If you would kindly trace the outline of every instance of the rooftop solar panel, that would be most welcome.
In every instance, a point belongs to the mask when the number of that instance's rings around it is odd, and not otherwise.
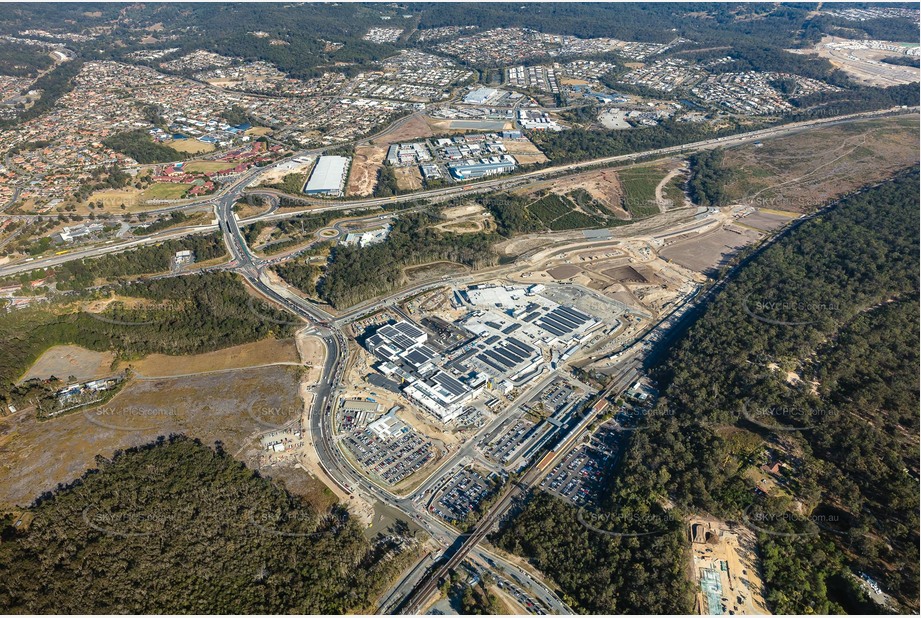
[[[521,328],[521,324],[514,323],[502,330],[503,334],[509,334],[520,328]]]
[[[505,370],[506,370],[514,366],[514,363],[510,363],[510,361],[495,353],[495,351],[488,350],[483,353],[493,360],[500,366]]]
[[[563,335],[566,331],[563,330],[549,323],[548,323],[546,319],[543,319],[536,323],[538,326],[554,335],[559,336]]]
[[[512,352],[504,348],[494,348],[492,351],[494,354],[502,358],[507,363],[509,367],[515,366],[521,359]]]
[[[545,316],[542,320],[541,324],[548,324],[567,333],[575,330],[576,325],[575,325],[570,322],[564,321],[555,317],[551,316]]]
[[[502,338],[498,335],[493,335],[491,336],[485,340],[485,344],[487,345],[491,345]]]
[[[486,364],[494,369],[500,373],[505,371],[505,369],[497,364],[489,358],[485,356],[485,353],[480,353],[477,357],[480,361]]]
[[[561,314],[569,317],[581,323],[591,321],[591,316],[573,308],[560,306],[554,310]]]
[[[392,325],[402,333],[407,336],[414,339],[421,337],[425,334],[422,330],[410,323],[405,321],[401,321]]]
[[[510,338],[507,341],[509,348],[515,350],[518,354],[524,358],[530,357],[534,353],[534,349],[526,344],[524,344],[516,339]]]
[[[450,392],[453,397],[458,397],[466,392],[466,387],[461,383],[450,375],[443,373],[438,373],[433,377],[433,381],[442,386],[446,390]]]

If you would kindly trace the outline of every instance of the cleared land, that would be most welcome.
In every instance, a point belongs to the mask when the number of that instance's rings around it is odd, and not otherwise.
[[[758,240],[762,234],[755,231],[735,226],[727,226],[715,231],[702,234],[690,234],[685,238],[672,243],[659,251],[659,256],[674,262],[691,270],[707,274],[728,262],[741,248]]]
[[[919,162],[919,119],[916,115],[837,125],[765,141],[761,147],[751,144],[729,149],[725,153],[723,165],[733,171],[725,190],[733,203],[749,204],[782,211],[805,212],[867,184],[888,178],[896,171]]]
[[[207,445],[219,439],[227,451],[252,464],[262,452],[254,435],[266,430],[264,416],[271,413],[273,423],[298,418],[301,412],[301,402],[298,396],[299,369],[294,367],[264,367],[189,377],[131,382],[103,408],[78,412],[39,423],[33,412],[26,410],[0,420],[0,506],[27,505],[43,492],[79,476],[94,464],[97,453],[108,458],[116,450],[149,443],[158,436],[180,433],[199,438]]]
[[[547,157],[527,138],[521,139],[509,139],[503,140],[503,145],[505,146],[508,153],[515,157],[519,164],[524,165],[538,163],[542,163],[548,161]]]
[[[170,377],[201,373],[222,371],[280,363],[299,364],[300,360],[293,339],[276,340],[266,339],[259,341],[235,346],[212,352],[195,355],[177,357],[158,354],[153,354],[139,360],[128,363],[140,377]]]
[[[706,616],[708,607],[700,588],[700,581],[705,570],[717,574],[722,592],[721,599],[725,598],[726,610],[738,615],[764,615],[769,613],[764,597],[764,588],[761,577],[761,568],[756,549],[755,536],[752,531],[742,527],[731,527],[715,520],[695,518],[689,522],[689,531],[692,541],[694,575],[697,581],[697,597],[699,613]]]
[[[435,134],[426,118],[422,116],[414,116],[389,132],[381,135],[372,141],[373,144],[386,144],[409,141],[421,138],[431,137]]]
[[[417,166],[395,168],[394,172],[397,180],[397,185],[400,190],[417,190],[422,188],[422,178],[420,170]]]
[[[359,146],[355,149],[346,191],[347,196],[367,196],[372,194],[377,180],[378,172],[386,156],[387,148],[385,144],[380,146]]]
[[[898,66],[880,62],[884,58],[896,55],[891,51],[870,49],[832,49],[825,47],[827,43],[843,42],[848,40],[838,37],[826,36],[814,48],[814,52],[820,57],[828,59],[832,65],[842,70],[857,81],[867,85],[885,87],[919,81],[919,69],[908,66]]]
[[[71,345],[61,345],[52,347],[45,351],[21,378],[20,382],[35,378],[42,379],[47,379],[53,376],[66,381],[71,375],[78,381],[90,380],[107,376],[113,373],[111,366],[116,357],[112,352],[95,352],[79,346]]]

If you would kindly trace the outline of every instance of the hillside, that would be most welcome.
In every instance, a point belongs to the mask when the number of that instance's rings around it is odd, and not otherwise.
[[[30,510],[34,517],[24,533],[6,525],[0,545],[0,605],[7,613],[262,613],[342,613],[365,610],[399,565],[390,555],[390,542],[371,545],[344,510],[321,515],[274,483],[263,478],[218,448],[213,450],[185,437],[174,437],[116,455],[111,462],[99,458],[99,468],[42,499]]]

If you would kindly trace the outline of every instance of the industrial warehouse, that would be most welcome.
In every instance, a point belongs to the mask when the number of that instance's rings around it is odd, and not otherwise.
[[[343,195],[343,190],[348,173],[350,158],[339,156],[321,156],[318,161],[304,189],[304,193],[312,195],[324,195],[332,197],[339,197]]]
[[[469,404],[487,388],[503,394],[526,386],[546,371],[548,357],[552,370],[568,358],[604,325],[601,321],[573,307],[564,306],[540,295],[545,286],[533,285],[528,287],[502,286],[478,286],[454,292],[453,304],[465,314],[450,326],[464,334],[447,346],[438,345],[422,327],[406,319],[369,329],[363,345],[378,361],[374,368],[399,388],[403,396],[445,424],[457,419]]]

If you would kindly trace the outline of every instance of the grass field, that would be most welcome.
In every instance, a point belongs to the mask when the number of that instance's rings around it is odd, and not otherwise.
[[[174,140],[168,143],[168,146],[182,153],[195,154],[207,153],[215,150],[215,146],[195,139],[181,139],[177,140]]]
[[[234,164],[223,161],[192,161],[186,162],[183,166],[183,170],[191,172],[213,173],[233,168]]]
[[[300,363],[293,339],[278,340],[266,339],[212,352],[189,356],[177,357],[158,354],[152,354],[140,360],[136,360],[129,363],[133,370],[140,375],[151,377],[173,376],[250,367],[275,363]]]
[[[150,186],[140,194],[140,201],[145,201],[155,199],[180,199],[184,194],[192,185],[183,183],[155,183]]]
[[[85,203],[78,205],[76,214],[86,215],[92,212],[100,213],[98,209],[94,211],[88,208],[88,204],[102,202],[104,206],[102,212],[118,214],[127,212],[132,213],[141,212],[160,207],[160,205],[146,205],[147,200],[162,199],[179,199],[191,185],[187,184],[163,183],[156,183],[144,190],[132,188],[102,190],[91,194]],[[121,209],[121,204],[125,204],[125,210]]]
[[[272,129],[268,127],[252,127],[245,132],[246,135],[255,136],[260,136],[269,135],[273,133]]]
[[[298,394],[300,368],[276,366],[241,370],[188,377],[130,381],[103,409],[81,411],[40,422],[33,411],[26,410],[0,419],[0,449],[5,454],[0,461],[0,509],[28,504],[42,493],[79,476],[94,465],[96,455],[111,457],[114,451],[148,443],[163,435],[182,433],[210,445],[220,439],[226,450],[253,467],[263,452],[254,436],[266,430],[265,417],[279,423],[299,417],[303,404]],[[273,468],[262,472],[271,477]]]

